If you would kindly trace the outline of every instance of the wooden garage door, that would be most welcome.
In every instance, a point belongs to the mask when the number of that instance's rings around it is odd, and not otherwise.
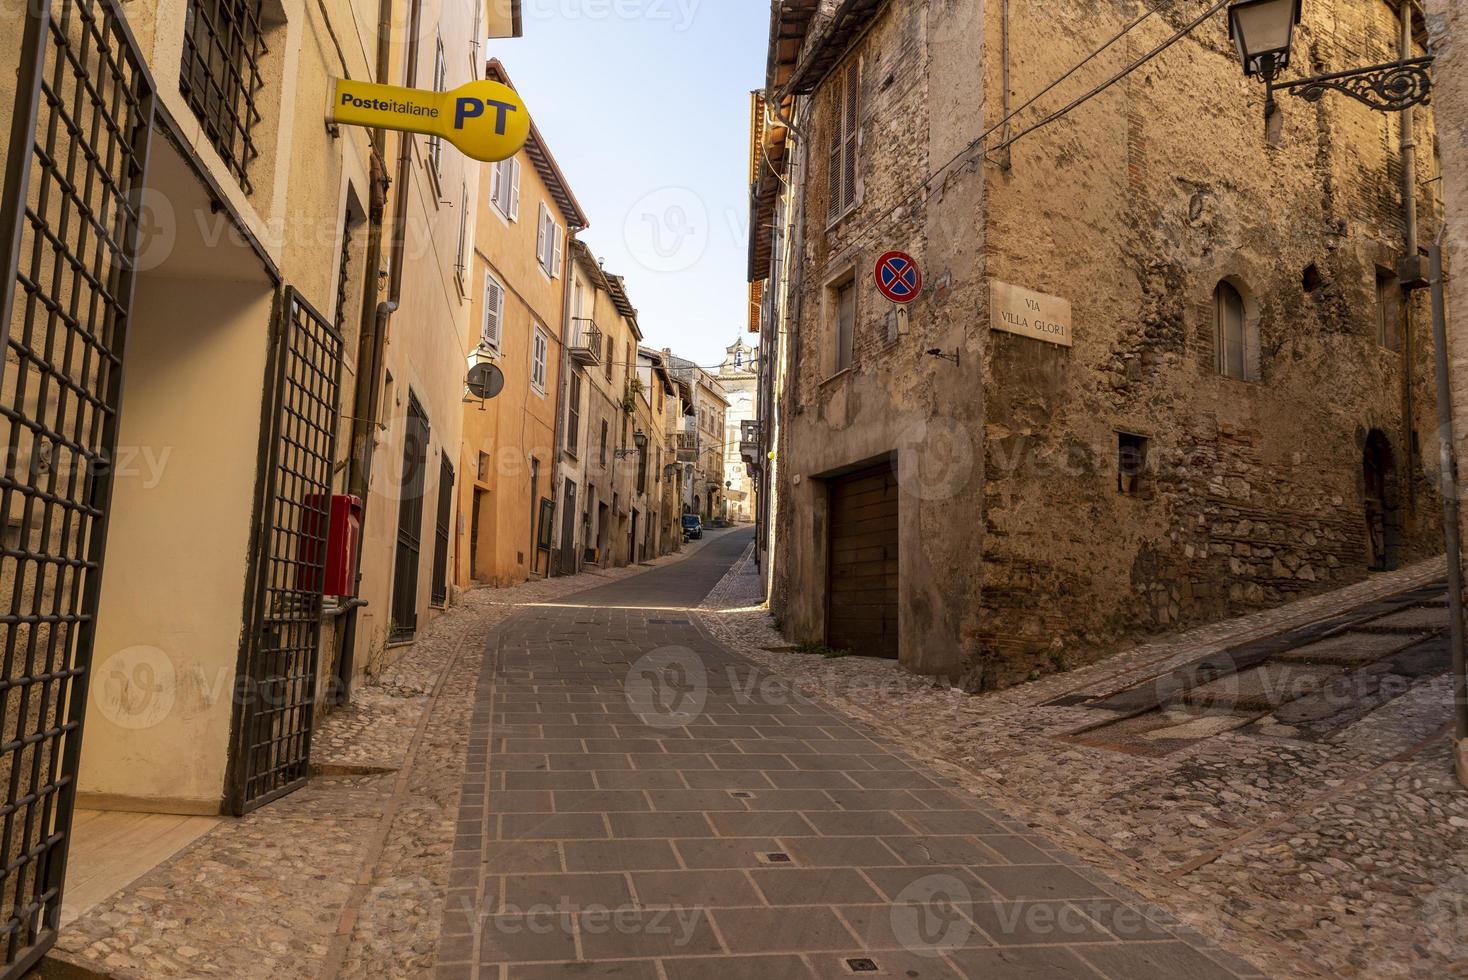
[[[827,646],[859,655],[896,659],[898,655],[898,484],[890,464],[830,481],[830,535]]]

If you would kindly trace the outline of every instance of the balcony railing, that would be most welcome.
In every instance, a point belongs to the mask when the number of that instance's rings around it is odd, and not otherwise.
[[[593,320],[586,318],[572,318],[568,345],[568,351],[574,362],[587,366],[595,366],[600,363],[603,343],[603,334]]]

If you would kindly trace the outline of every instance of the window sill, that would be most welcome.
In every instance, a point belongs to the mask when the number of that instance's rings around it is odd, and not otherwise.
[[[819,383],[819,387],[825,388],[837,380],[854,373],[854,366],[848,366],[837,371],[827,377]]]

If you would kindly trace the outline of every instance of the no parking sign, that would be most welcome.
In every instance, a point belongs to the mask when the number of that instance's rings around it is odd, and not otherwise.
[[[878,259],[875,270],[875,280],[878,290],[893,303],[904,304],[913,302],[920,294],[923,282],[921,270],[912,256],[900,251],[888,251]]]

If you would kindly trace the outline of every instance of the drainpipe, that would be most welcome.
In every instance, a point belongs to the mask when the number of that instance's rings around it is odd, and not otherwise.
[[[554,454],[552,474],[552,497],[559,512],[567,499],[561,488],[564,481],[560,479],[564,450],[563,441],[568,435],[564,421],[564,414],[568,396],[571,365],[569,346],[572,331],[576,326],[573,318],[576,311],[571,309],[572,288],[575,271],[571,245],[580,229],[568,230],[563,257],[565,264],[563,269],[562,326],[559,378],[558,382],[555,425],[553,440]],[[552,568],[557,566],[557,540],[553,538],[551,552],[547,566],[547,576],[550,577]],[[564,527],[566,520],[574,520],[574,515],[561,511],[560,541],[564,541]],[[561,575],[577,573],[574,567],[568,571],[560,568]],[[559,560],[564,561],[566,555],[562,554]]]
[[[1420,270],[1419,259],[1416,149],[1414,112],[1411,108],[1401,112],[1401,129],[1400,146],[1403,175],[1403,190],[1404,220],[1406,235],[1406,260],[1413,264],[1414,271]],[[1401,0],[1400,11],[1400,57],[1405,60],[1413,57],[1413,0]],[[1419,274],[1412,277],[1413,282],[1421,279]]]
[[[386,341],[389,323],[400,304],[408,198],[407,189],[411,172],[412,148],[411,137],[400,133],[389,268],[387,301],[375,303],[377,288],[364,289],[363,327],[359,342],[357,384],[352,420],[349,492],[360,497],[363,503],[358,543],[356,591],[360,599],[362,569],[376,423],[380,416]],[[373,129],[374,213],[379,217],[369,247],[367,268],[374,277],[381,264],[383,229],[381,218],[387,188],[390,184],[382,154],[385,147],[383,131]],[[333,699],[338,706],[350,703],[355,660],[359,610],[366,602],[357,602],[346,612],[341,630],[341,648],[338,660],[338,688]],[[394,0],[380,0],[375,72],[378,83],[387,84],[390,76]],[[416,79],[421,0],[412,0],[405,68],[406,86],[412,87]]]
[[[1417,202],[1417,174],[1414,112],[1410,108],[1401,112],[1400,147],[1403,187],[1404,254],[1398,274],[1402,291],[1402,308],[1403,422],[1406,454],[1408,461],[1406,487],[1409,510],[1415,510],[1415,481],[1410,474],[1415,461],[1412,444],[1414,411],[1412,358],[1411,354],[1413,333],[1412,298],[1414,291],[1425,285],[1419,253],[1419,232]],[[1413,0],[1400,0],[1399,10],[1400,30],[1399,56],[1404,60],[1413,57]]]
[[[1000,167],[1006,171],[1012,169],[1011,125],[1010,121],[1011,93],[1010,0],[1002,0],[1001,7],[1001,109],[1004,122],[1002,131],[1003,151]]]

